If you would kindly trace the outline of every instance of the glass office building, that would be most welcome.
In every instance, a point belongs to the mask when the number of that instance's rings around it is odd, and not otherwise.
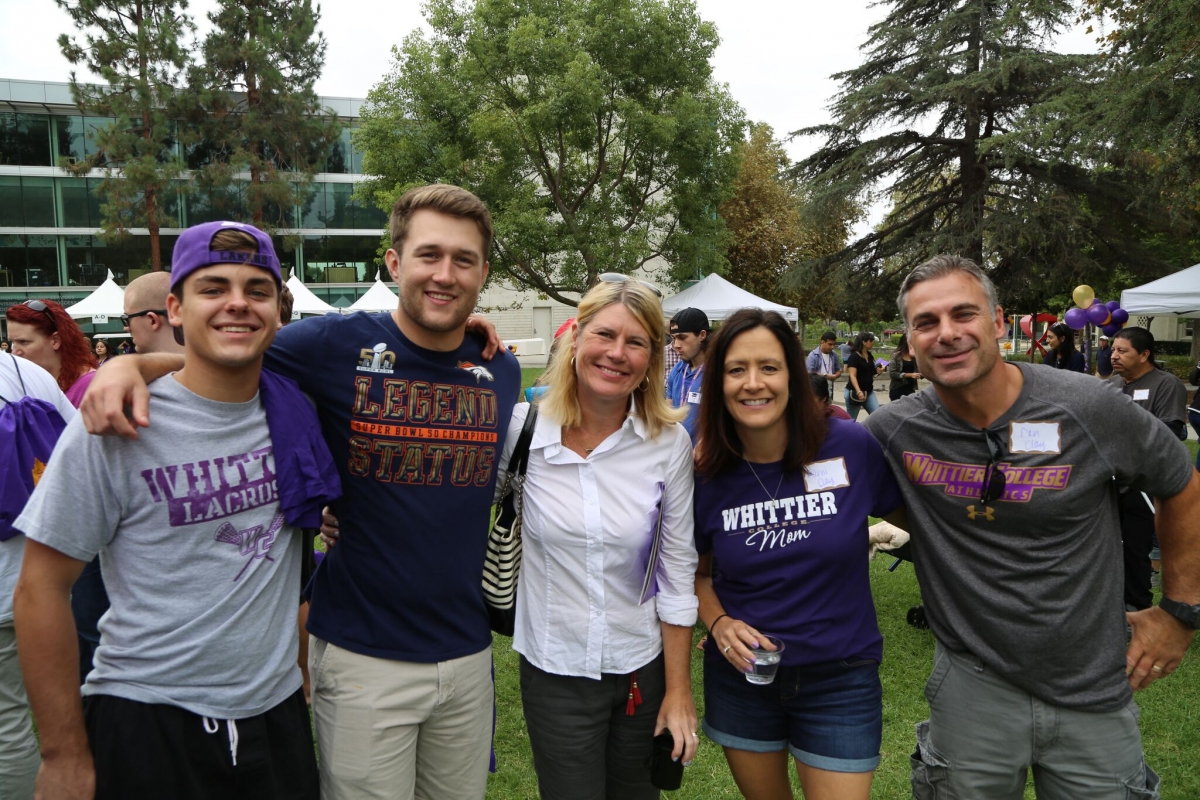
[[[57,165],[91,156],[95,150],[94,131],[111,120],[82,115],[72,101],[67,83],[0,80],[0,309],[36,297],[46,297],[70,306],[101,283],[110,269],[121,286],[146,271],[150,256],[148,230],[134,227],[131,236],[119,243],[107,243],[99,237],[101,203],[96,190],[103,178],[94,170],[91,177],[74,177]],[[361,154],[351,147],[350,131],[355,126],[361,99],[321,97],[322,104],[336,112],[342,124],[341,138],[331,147],[302,204],[290,209],[273,209],[273,217],[285,221],[274,237],[284,269],[292,268],[317,295],[339,307],[347,306],[364,293],[374,278],[380,262],[379,247],[388,216],[379,209],[355,201],[354,184],[361,180]],[[164,268],[169,264],[172,245],[183,227],[217,219],[243,218],[240,183],[228,189],[212,191],[193,187],[168,193],[161,201],[180,227],[161,230]],[[203,144],[188,148],[176,142],[175,152],[191,169],[201,166],[211,153]]]

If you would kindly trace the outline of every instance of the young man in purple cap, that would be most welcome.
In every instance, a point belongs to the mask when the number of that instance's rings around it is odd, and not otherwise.
[[[336,470],[317,428],[317,417],[295,384],[262,370],[263,356],[278,327],[281,274],[270,238],[249,224],[214,222],[187,229],[175,245],[167,316],[184,337],[186,366],[149,384],[149,407],[158,422],[136,440],[88,436],[81,420],[73,421],[16,526],[27,535],[25,560],[14,598],[19,653],[44,755],[36,786],[39,798],[126,799],[144,797],[205,800],[318,798],[317,769],[297,659],[296,615],[304,542],[299,527],[317,527],[321,505],[340,495]],[[98,553],[112,605],[100,621],[101,641],[80,699],[69,591],[82,567]]]
[[[695,445],[704,362],[710,329],[708,317],[702,310],[695,308],[685,308],[676,313],[670,322],[669,329],[674,350],[679,354],[681,360],[670,371],[667,378],[666,392],[668,397],[675,407],[686,407],[689,413],[683,423]]]
[[[386,263],[399,291],[398,307],[390,314],[331,315],[300,320],[281,330],[267,356],[267,366],[295,379],[316,405],[321,429],[340,471],[346,497],[333,506],[343,535],[314,576],[309,619],[312,695],[324,800],[371,797],[482,800],[486,791],[492,724],[491,638],[481,582],[496,471],[521,378],[516,358],[505,351],[488,361],[495,345],[464,334],[486,277],[493,230],[490,215],[479,198],[459,187],[432,184],[407,191],[393,206]],[[137,365],[163,365],[164,357],[117,359],[97,385],[94,429],[132,433],[121,406],[131,400],[137,425],[153,424],[137,401]]]

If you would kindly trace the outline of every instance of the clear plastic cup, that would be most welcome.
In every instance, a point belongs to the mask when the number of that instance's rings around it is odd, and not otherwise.
[[[750,683],[764,685],[772,683],[776,675],[785,647],[784,643],[776,637],[765,635],[761,636],[776,648],[772,651],[764,649],[751,649],[754,660],[750,665],[745,677]]]

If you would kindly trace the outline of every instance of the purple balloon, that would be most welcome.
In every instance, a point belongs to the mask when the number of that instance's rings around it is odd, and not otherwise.
[[[1101,330],[1104,335],[1110,337],[1111,337],[1121,330],[1121,326],[1116,324],[1110,324],[1102,327]]]
[[[1129,318],[1128,312],[1122,308],[1112,311],[1112,324],[1123,326],[1128,322]]]
[[[1096,325],[1105,325],[1110,322],[1111,312],[1103,303],[1099,303],[1088,308],[1086,312],[1087,320]]]
[[[1084,328],[1088,322],[1087,311],[1078,307],[1069,309],[1065,314],[1064,319],[1065,324],[1070,328],[1074,330],[1080,330]]]
[[[1103,303],[1104,302],[1097,297],[1095,297],[1089,307],[1097,305],[1102,305]]]
[[[1111,300],[1106,303],[1106,307],[1111,311],[1109,312],[1114,312],[1120,308],[1120,300]]]

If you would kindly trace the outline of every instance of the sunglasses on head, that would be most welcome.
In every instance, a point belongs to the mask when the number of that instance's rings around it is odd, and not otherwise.
[[[598,276],[599,281],[611,283],[617,283],[631,281],[639,284],[645,287],[655,294],[661,300],[663,297],[663,293],[657,286],[652,283],[619,273],[603,273]]]
[[[53,327],[57,330],[57,325],[52,311],[46,303],[38,299],[26,300],[22,305],[26,306],[36,312],[44,313],[49,319]]]

